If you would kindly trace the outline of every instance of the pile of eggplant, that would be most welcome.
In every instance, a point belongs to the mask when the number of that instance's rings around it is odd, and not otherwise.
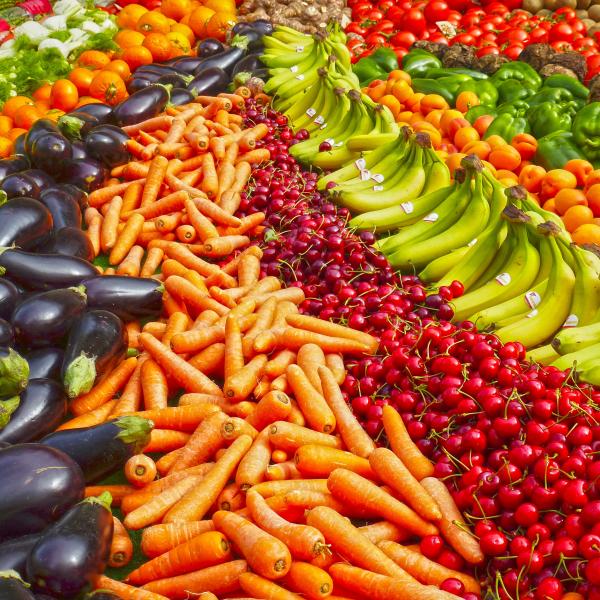
[[[269,73],[259,59],[263,49],[262,40],[263,36],[272,34],[273,29],[271,22],[264,20],[258,20],[252,23],[237,23],[231,31],[232,38],[228,47],[214,38],[208,38],[200,41],[196,49],[197,57],[179,57],[160,63],[155,63],[139,67],[127,84],[128,91],[132,94],[154,84],[172,85],[171,104],[182,104],[193,101],[197,95],[215,95],[226,91],[229,85],[242,73],[265,79]]]

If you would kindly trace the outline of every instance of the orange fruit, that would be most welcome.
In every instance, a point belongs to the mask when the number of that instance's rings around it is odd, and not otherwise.
[[[600,217],[600,184],[594,184],[587,189],[586,193],[586,197],[588,202],[588,206],[593,210],[595,217]]]
[[[572,234],[572,238],[574,242],[581,245],[584,244],[600,244],[600,226],[592,223],[580,225]]]
[[[477,95],[473,92],[467,91],[463,91],[457,96],[455,104],[457,109],[461,112],[465,113],[472,107],[480,105],[480,101]]]
[[[192,12],[189,18],[189,22],[188,24],[197,37],[208,37],[206,32],[208,23],[212,17],[216,14],[215,11],[205,7],[199,7]]]
[[[182,23],[177,23],[171,27],[170,33],[179,33],[183,35],[187,39],[190,46],[195,43],[196,38],[193,32],[189,26]]]
[[[147,65],[153,63],[153,56],[149,49],[143,46],[136,46],[125,49],[121,55],[121,57],[129,66],[132,71],[143,65]]]
[[[131,71],[128,65],[124,60],[120,59],[116,59],[111,61],[105,70],[112,71],[116,73],[125,81],[131,76]]]
[[[76,107],[77,108],[90,104],[101,103],[101,100],[94,98],[90,96],[81,96]]]
[[[185,55],[191,53],[191,47],[189,41],[185,35],[179,32],[174,32],[172,31],[166,35],[166,37],[170,44],[171,49],[171,53],[170,57]]]
[[[222,12],[231,14],[235,14],[236,10],[236,5],[235,0],[203,0],[202,5],[215,11],[216,12]]]
[[[77,61],[80,66],[88,67],[94,69],[101,69],[108,65],[110,61],[108,55],[103,52],[96,50],[86,50],[78,57]]]
[[[136,30],[141,32],[145,35],[152,33],[160,33],[165,34],[169,32],[170,28],[169,22],[166,16],[157,11],[148,11],[141,16],[136,25]]]
[[[128,48],[134,46],[138,46],[142,44],[144,40],[144,35],[140,32],[130,29],[123,29],[116,34],[114,38],[115,43],[117,43],[119,47],[123,49]]]
[[[52,84],[44,84],[35,91],[32,95],[33,99],[37,101],[49,101],[51,93],[52,88]]]
[[[579,226],[593,222],[594,215],[592,211],[588,206],[576,205],[569,208],[562,217],[562,219],[566,229],[570,232],[574,232]]]
[[[0,158],[6,158],[10,157],[12,153],[13,145],[12,141],[6,137],[0,136]]]
[[[574,189],[577,185],[577,177],[572,173],[563,169],[553,169],[547,172],[542,183],[542,196],[548,198],[556,195],[559,190],[567,188]]]
[[[17,127],[13,127],[13,129],[8,133],[6,137],[7,137],[12,141],[14,142],[20,135],[27,133],[27,129]]]
[[[74,83],[66,79],[57,80],[53,85],[50,101],[53,108],[57,108],[66,112],[72,110],[77,104],[79,97],[78,89]]]
[[[191,12],[192,8],[192,4],[190,0],[164,0],[161,4],[161,11],[164,15],[177,21],[181,20],[185,15]]]
[[[43,116],[35,106],[25,104],[18,108],[14,114],[14,122],[17,128],[22,128],[28,130],[35,121],[43,117]]]
[[[570,207],[579,205],[583,206],[587,206],[587,199],[585,194],[582,190],[563,188],[558,191],[554,197],[556,209],[559,215],[564,215]]]
[[[14,119],[15,114],[18,109],[24,105],[33,105],[33,100],[27,97],[23,96],[15,96],[10,98],[4,103],[2,111],[4,115],[8,116]]]
[[[97,98],[110,105],[115,105],[127,96],[127,92],[125,84],[122,78],[115,72],[107,70],[102,70],[96,74],[90,86],[89,93],[92,97]]]
[[[138,20],[149,10],[143,6],[134,3],[126,6],[119,12],[116,18],[118,26],[122,29],[135,29]]]
[[[455,134],[453,138],[453,142],[459,150],[460,150],[470,142],[481,140],[478,133],[471,125],[466,127],[461,127]]]
[[[45,113],[44,117],[56,122],[59,118],[65,114],[66,114],[65,111],[58,109],[50,109],[49,111]]]
[[[71,82],[74,83],[77,88],[79,94],[87,94],[90,84],[93,79],[95,74],[92,70],[82,67],[77,67],[71,71],[68,77]]]
[[[13,119],[10,117],[1,114],[0,119],[0,135],[6,135],[10,132],[13,127]]]
[[[157,62],[168,60],[171,56],[172,49],[171,47],[171,43],[167,36],[161,33],[149,33],[145,38],[143,45],[143,47],[147,48],[152,54],[154,61],[159,61]]]

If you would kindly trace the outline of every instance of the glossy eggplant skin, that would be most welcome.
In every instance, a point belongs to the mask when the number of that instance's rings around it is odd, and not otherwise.
[[[48,527],[32,550],[28,558],[26,567],[28,580],[32,582],[34,588],[66,599],[73,598],[92,585],[96,577],[103,573],[107,565],[113,531],[113,519],[110,509],[103,504],[100,499],[89,498],[74,506],[56,522]]]
[[[7,175],[0,184],[0,189],[5,192],[8,199],[20,197],[38,198],[40,193],[40,189],[35,180],[22,172]]]
[[[79,464],[82,470],[87,484],[99,481],[122,468],[130,457],[142,451],[149,441],[150,433],[153,425],[151,421],[136,416],[126,416],[117,418],[95,426],[76,429],[67,429],[51,433],[42,439],[41,443],[57,448],[68,455]]]
[[[211,67],[199,71],[199,73],[188,85],[187,89],[191,92],[200,95],[216,95],[225,91],[230,81],[228,74],[222,69],[218,67]]]
[[[10,323],[4,319],[0,318],[0,347],[10,347],[14,346],[15,339],[14,335],[14,331]]]
[[[197,68],[201,65],[204,58],[194,57],[182,57],[174,61],[171,65],[178,70],[183,72],[187,74],[194,74]]]
[[[108,374],[124,354],[127,348],[127,336],[123,322],[116,314],[103,310],[89,310],[81,315],[73,325],[69,333],[61,369],[61,376],[65,389],[70,397],[77,397],[80,392],[78,388],[83,377],[86,392],[90,389],[94,383]]]
[[[53,186],[52,185],[52,189],[57,189],[65,192],[78,203],[81,209],[84,210],[88,205],[87,199],[88,195],[85,191],[78,187],[72,184],[68,183],[60,183]]]
[[[14,309],[20,298],[21,294],[20,290],[13,282],[6,278],[0,278],[0,318],[9,319]]]
[[[134,124],[156,116],[162,112],[169,100],[169,93],[165,87],[158,85],[151,85],[133,94],[115,106],[112,112],[112,121],[119,126]]]
[[[0,180],[3,180],[7,176],[13,173],[16,173],[28,169],[30,166],[29,159],[23,153],[17,155],[17,156],[0,160]]]
[[[20,395],[20,402],[18,408],[13,412],[7,425],[0,430],[0,440],[15,444],[36,441],[60,425],[67,412],[67,398],[61,383],[48,379],[32,379],[25,390]]]
[[[48,209],[40,202],[32,198],[15,198],[0,206],[0,246],[5,247],[15,245],[26,250],[33,247],[48,238],[53,226],[52,216]]]
[[[144,77],[136,77],[129,79],[126,86],[129,94],[131,95],[139,91],[148,87],[154,83],[159,78],[157,77],[152,79]]]
[[[54,178],[43,170],[39,169],[32,168],[21,172],[23,175],[27,175],[29,178],[33,179],[42,192],[45,188],[54,185]]]
[[[164,85],[171,85],[174,89],[185,88],[189,81],[189,76],[186,76],[175,73],[165,74],[159,77],[157,83]]]
[[[270,35],[273,33],[273,26],[270,21],[263,19],[258,19],[250,23],[246,22],[238,22],[232,29],[232,35],[240,35],[245,36],[248,30],[252,30],[258,32],[261,36]]]
[[[13,282],[21,285],[27,290],[47,290],[78,285],[84,280],[97,275],[97,271],[94,266],[80,258],[58,254],[41,254],[26,252],[19,250],[6,250],[0,253],[0,265],[6,269],[6,274]]]
[[[23,355],[29,366],[29,380],[36,379],[49,379],[57,381],[61,381],[61,368],[64,357],[64,351],[60,348],[49,347],[33,350]]]
[[[83,159],[72,159],[65,162],[61,171],[61,181],[75,186],[86,192],[90,192],[102,186],[108,175],[108,171],[104,165],[95,159],[89,158]]]
[[[85,596],[85,600],[120,600],[120,597],[113,592],[100,590],[97,590]]]
[[[84,111],[77,110],[66,115],[70,118],[75,118],[82,121],[81,127],[77,133],[77,129],[72,130],[64,126],[61,127],[61,121],[59,118],[59,126],[65,135],[71,139],[85,137],[91,129],[101,124],[100,119],[96,116]]]
[[[79,204],[65,192],[54,188],[49,188],[41,194],[40,199],[41,203],[50,211],[53,219],[53,229],[56,231],[68,227],[80,227],[82,220],[82,213]]]
[[[260,60],[261,53],[254,53],[248,55],[238,62],[233,69],[232,76],[234,76],[241,72],[246,72],[254,74],[266,68]]]
[[[60,131],[56,123],[49,119],[39,119],[31,126],[26,135],[24,144],[26,152],[29,156],[32,154],[35,142],[41,137],[50,133],[60,135]]]
[[[60,450],[39,444],[18,444],[0,450],[0,478],[4,490],[0,497],[0,541],[41,531],[73,505],[83,499],[85,482],[83,474],[76,462]]]
[[[210,68],[214,67],[219,68],[226,72],[227,75],[230,75],[237,62],[242,59],[246,52],[245,48],[237,46],[232,46],[203,60],[201,64],[197,68],[194,73],[196,76],[200,75]]]
[[[174,88],[171,93],[171,104],[176,106],[188,103],[193,102],[195,96],[191,92],[186,89],[178,88]]]
[[[110,168],[126,163],[130,158],[126,145],[127,142],[130,138],[122,129],[113,125],[105,124],[93,128],[88,134],[85,140],[85,145],[88,155],[100,161],[106,166]]]
[[[197,48],[197,56],[201,58],[207,58],[215,55],[221,52],[225,49],[224,45],[218,40],[214,38],[205,38],[198,43]]]
[[[64,162],[72,158],[72,149],[70,141],[60,133],[48,133],[41,136],[35,140],[30,154],[33,165],[37,168],[50,172],[55,172],[61,169]]]
[[[93,116],[97,118],[101,123],[105,123],[109,122],[112,111],[112,107],[108,105],[101,103],[90,103],[92,104],[81,105],[77,110],[77,112],[85,113]]]
[[[114,275],[109,277],[97,276],[80,282],[85,288],[88,300],[88,308],[93,309],[101,309],[110,311],[117,315],[125,322],[157,316],[162,308],[162,285],[152,278],[127,277]]]
[[[6,576],[6,574],[0,574],[0,597],[3,600],[36,600],[36,598],[22,579],[15,576]]]
[[[14,311],[11,320],[18,343],[22,346],[32,348],[54,345],[61,342],[68,333],[74,322],[86,310],[86,297],[82,290],[75,288],[62,288],[34,294],[21,302]]]
[[[25,576],[26,561],[30,551],[40,538],[41,532],[31,534],[8,540],[0,544],[0,571],[13,570],[17,572],[23,577]]]
[[[44,253],[52,253],[77,257],[90,262],[94,259],[94,252],[93,247],[89,238],[84,231],[77,227],[66,227],[53,232],[49,240],[48,239],[44,245],[35,248]]]
[[[72,149],[72,160],[84,160],[88,158],[88,155],[86,151],[84,142],[80,140],[76,140],[71,143]]]

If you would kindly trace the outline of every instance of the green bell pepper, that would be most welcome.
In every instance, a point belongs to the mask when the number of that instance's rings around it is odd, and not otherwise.
[[[577,148],[581,150],[589,162],[596,163],[600,161],[600,102],[592,102],[581,109],[575,116],[572,127],[573,141]]]
[[[529,133],[530,129],[527,120],[523,117],[516,117],[508,113],[504,113],[497,116],[488,128],[483,138],[486,139],[493,135],[498,135],[506,141],[510,143],[515,136],[522,133]]]
[[[481,72],[465,68],[431,68],[427,73],[428,78],[437,78],[449,76],[454,75],[465,75],[475,80],[487,80],[488,76]]]
[[[573,142],[573,134],[565,131],[558,131],[538,139],[538,145],[535,157],[535,162],[548,170],[562,168],[569,160],[576,159],[584,159],[583,155]]]
[[[367,57],[360,60],[353,65],[354,74],[357,76],[362,87],[369,85],[373,81],[378,79],[387,80],[388,74],[384,69],[369,57]]]
[[[515,79],[507,79],[496,83],[498,94],[498,101],[500,104],[508,102],[513,102],[517,100],[522,100],[528,98],[534,94],[535,90],[527,85],[525,82]]]
[[[457,92],[462,82],[449,77],[447,78],[435,79],[421,78],[413,79],[411,84],[414,91],[419,93],[428,94],[437,94],[443,97],[449,105],[453,106],[455,104]]]
[[[568,90],[574,97],[586,101],[589,95],[589,89],[577,79],[566,75],[557,73],[549,76],[545,79],[542,88],[562,88]]]
[[[482,80],[472,80],[464,83],[459,87],[457,95],[464,91],[469,91],[476,94],[481,104],[492,107],[496,106],[498,99],[498,91],[494,85],[490,81]]]
[[[497,114],[508,114],[514,117],[524,117],[529,109],[529,104],[524,100],[516,100],[512,102],[507,102],[497,107]]]
[[[421,78],[426,76],[428,70],[434,68],[441,68],[443,63],[434,55],[426,51],[419,49],[413,49],[402,58],[402,69],[406,72],[413,78]]]
[[[398,59],[395,52],[391,48],[379,47],[368,57],[385,71],[388,73],[399,68]]]
[[[542,84],[542,80],[539,74],[528,64],[524,62],[515,61],[503,64],[490,79],[498,85],[503,81],[510,79],[516,79],[521,81],[529,87],[535,90],[539,89]]]
[[[547,88],[542,88],[533,95],[528,101],[532,106],[546,102],[550,102],[558,105],[573,101],[574,97],[570,91],[564,88],[555,88],[549,87]]]
[[[472,124],[481,116],[490,115],[495,117],[497,114],[496,109],[487,105],[482,104],[470,108],[465,115],[465,118]]]
[[[572,120],[570,115],[562,110],[558,104],[554,104],[550,102],[545,102],[532,106],[528,112],[527,116],[533,134],[537,139],[558,131],[571,131]]]

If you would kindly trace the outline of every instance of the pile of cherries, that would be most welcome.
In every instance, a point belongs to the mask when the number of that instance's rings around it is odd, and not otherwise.
[[[399,410],[413,439],[434,464],[436,476],[445,481],[473,529],[488,560],[478,573],[487,583],[487,588],[502,600],[559,600],[566,592],[577,591],[586,600],[600,600],[600,390],[575,383],[568,372],[527,363],[523,346],[517,342],[503,344],[493,335],[478,332],[472,323],[452,324],[451,300],[464,292],[459,281],[429,294],[416,277],[398,277],[383,256],[371,247],[375,237],[368,231],[356,236],[346,228],[349,214],[317,190],[317,173],[304,171],[286,151],[296,140],[306,139],[306,131],[292,132],[284,116],[248,100],[246,115],[247,124],[266,123],[271,131],[262,142],[271,152],[272,163],[253,171],[253,183],[242,199],[241,212],[266,212],[263,267],[264,274],[278,276],[289,285],[301,286],[307,297],[301,308],[304,312],[370,332],[380,339],[380,353],[351,362],[342,390],[360,421],[374,439],[382,437],[382,407],[387,403]],[[453,569],[463,569],[462,558],[446,547],[437,535],[421,540],[422,553]],[[478,597],[461,590],[458,580],[446,580],[446,589],[468,600]]]

